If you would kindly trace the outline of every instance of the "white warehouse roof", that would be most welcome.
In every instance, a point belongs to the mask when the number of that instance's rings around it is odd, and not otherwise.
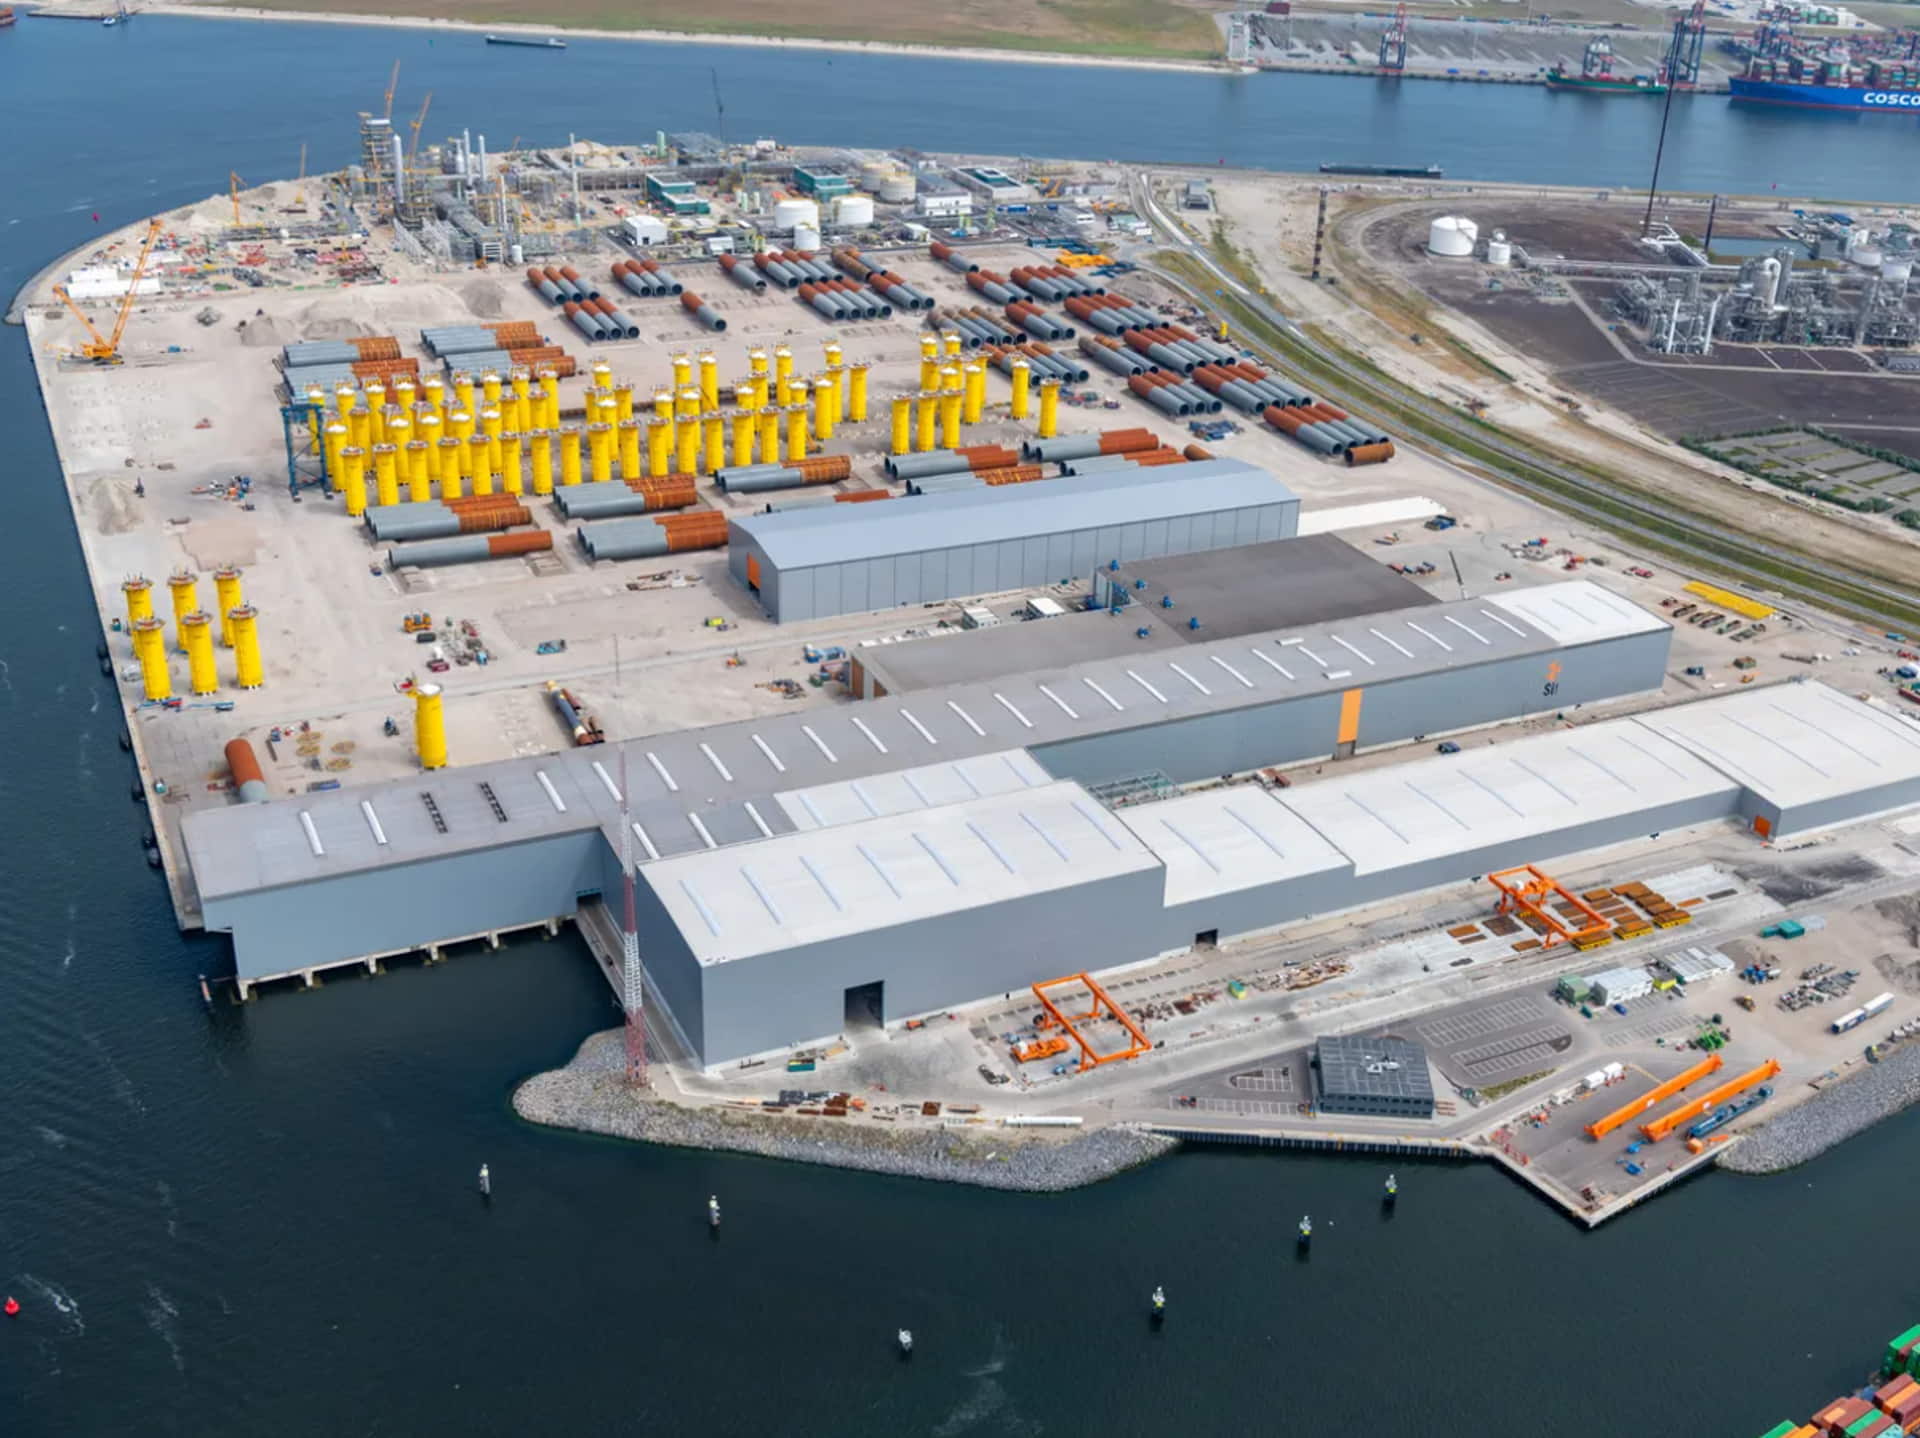
[[[1920,730],[1896,716],[1814,681],[1751,690],[1640,716],[1641,725],[1704,758],[1782,810],[1920,779]]]
[[[1054,780],[1025,750],[1013,749],[780,792],[774,798],[799,830],[821,829],[1052,784]]]
[[[700,963],[715,963],[790,949],[1155,868],[1158,862],[1143,844],[1077,784],[1058,781],[1047,786],[736,846],[667,857],[638,868]]]
[[[1503,591],[1485,596],[1487,603],[1538,628],[1565,646],[1660,630],[1670,627],[1663,618],[1592,582],[1581,580]]]
[[[1675,743],[1624,719],[1582,729],[1559,731],[1425,761],[1342,776],[1291,788],[1285,802],[1339,849],[1353,856],[1357,873],[1366,874],[1541,835],[1578,824],[1634,814],[1656,806],[1714,795],[1727,795],[1730,810],[1739,785]]]
[[[1265,790],[1243,785],[1195,792],[1171,799],[1116,810],[1116,816],[1162,859],[1167,869],[1164,903],[1171,906],[1314,874],[1349,871],[1351,861],[1311,826]]]

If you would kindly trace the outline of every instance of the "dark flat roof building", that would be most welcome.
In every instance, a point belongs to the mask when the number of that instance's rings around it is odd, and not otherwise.
[[[1434,1114],[1434,1096],[1426,1053],[1420,1045],[1398,1037],[1326,1037],[1317,1041],[1314,1084],[1316,1105],[1321,1112],[1428,1119]]]

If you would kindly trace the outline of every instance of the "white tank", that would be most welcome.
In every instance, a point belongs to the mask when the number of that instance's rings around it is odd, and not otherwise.
[[[915,198],[917,191],[917,180],[913,172],[898,168],[882,178],[875,191],[881,201],[892,203],[909,203]]]
[[[1497,266],[1509,266],[1512,261],[1512,247],[1503,231],[1495,230],[1489,239],[1486,252],[1487,263]]]
[[[1880,267],[1880,274],[1884,280],[1906,283],[1911,278],[1913,262],[1910,257],[1903,255],[1898,257],[1891,256],[1883,257]]]
[[[523,245],[516,243],[509,246],[509,263],[515,266],[520,266],[524,261]]]
[[[1851,248],[1845,257],[1854,264],[1869,270],[1878,270],[1883,266],[1883,253],[1877,245],[1863,244]]]
[[[1478,227],[1471,219],[1457,216],[1440,216],[1430,223],[1428,249],[1431,255],[1443,257],[1472,257],[1477,243]]]
[[[814,200],[787,197],[774,204],[771,227],[774,231],[783,233],[790,232],[800,225],[805,225],[817,230],[820,222],[819,206]]]
[[[793,229],[793,248],[800,251],[818,251],[821,247],[821,233],[816,225],[796,224]]]
[[[1762,261],[1756,286],[1756,296],[1761,303],[1770,306],[1774,304],[1778,289],[1781,271],[1781,267],[1778,260],[1770,256]]]
[[[875,212],[873,199],[863,195],[842,195],[832,201],[833,222],[838,228],[864,228],[874,224]]]
[[[859,171],[859,177],[862,187],[871,190],[876,190],[883,179],[899,168],[892,161],[884,158],[872,158],[862,162]]]

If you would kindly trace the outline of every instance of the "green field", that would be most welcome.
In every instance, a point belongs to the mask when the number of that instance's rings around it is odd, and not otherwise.
[[[756,0],[709,0],[696,7],[656,0],[550,0],[532,6],[512,0],[267,0],[270,9],[406,17],[490,24],[544,25],[557,29],[646,30],[953,47],[973,47],[1157,58],[1218,59],[1223,47],[1210,7],[1173,0],[897,0],[872,10],[821,0],[791,0],[773,7]]]

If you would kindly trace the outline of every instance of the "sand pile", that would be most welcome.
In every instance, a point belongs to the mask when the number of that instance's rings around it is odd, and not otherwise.
[[[272,316],[256,316],[240,322],[241,341],[244,346],[256,348],[279,348],[291,342],[282,333]]]
[[[504,315],[504,300],[501,287],[497,282],[486,280],[474,280],[464,287],[462,297],[469,313],[480,319],[494,319]]]

